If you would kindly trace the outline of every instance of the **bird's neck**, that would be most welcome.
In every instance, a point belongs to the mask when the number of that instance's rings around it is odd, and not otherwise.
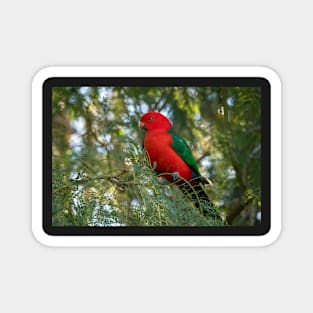
[[[163,134],[167,133],[169,129],[163,128],[158,128],[154,129],[150,129],[146,131],[146,133],[147,135],[154,134],[154,135],[159,134]]]

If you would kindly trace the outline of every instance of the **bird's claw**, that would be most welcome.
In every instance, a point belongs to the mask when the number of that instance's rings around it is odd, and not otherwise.
[[[179,178],[179,173],[178,172],[174,172],[171,174],[173,181],[177,181]]]

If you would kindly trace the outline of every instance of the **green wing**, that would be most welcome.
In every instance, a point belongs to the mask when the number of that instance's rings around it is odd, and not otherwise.
[[[175,133],[173,129],[169,129],[169,133],[172,137],[173,141],[171,146],[175,151],[185,162],[193,171],[196,176],[197,177],[201,176],[200,175],[197,163],[196,162],[188,145],[185,140]]]

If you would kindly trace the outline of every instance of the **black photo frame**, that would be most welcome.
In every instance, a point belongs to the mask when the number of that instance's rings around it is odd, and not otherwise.
[[[42,102],[43,140],[42,145],[43,149],[42,153],[43,163],[43,181],[42,226],[45,233],[50,236],[261,236],[267,234],[271,228],[271,83],[265,78],[259,77],[184,77],[72,77],[51,77],[45,80],[42,86]],[[253,226],[197,227],[192,226],[188,227],[166,227],[168,226],[154,227],[139,226],[133,227],[124,226],[110,227],[106,227],[52,226],[52,212],[51,208],[52,202],[52,120],[52,91],[53,87],[72,87],[82,86],[151,86],[155,87],[170,86],[179,86],[183,87],[194,86],[199,87],[203,86],[226,87],[230,86],[247,87],[260,87],[261,93],[261,139],[261,190],[262,218],[260,224]]]

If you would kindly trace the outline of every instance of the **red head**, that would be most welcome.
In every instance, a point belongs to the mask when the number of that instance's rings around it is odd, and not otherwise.
[[[158,112],[148,112],[141,117],[140,122],[140,128],[142,128],[146,130],[157,129],[162,129],[166,130],[171,129],[172,125],[168,118],[162,114]]]

